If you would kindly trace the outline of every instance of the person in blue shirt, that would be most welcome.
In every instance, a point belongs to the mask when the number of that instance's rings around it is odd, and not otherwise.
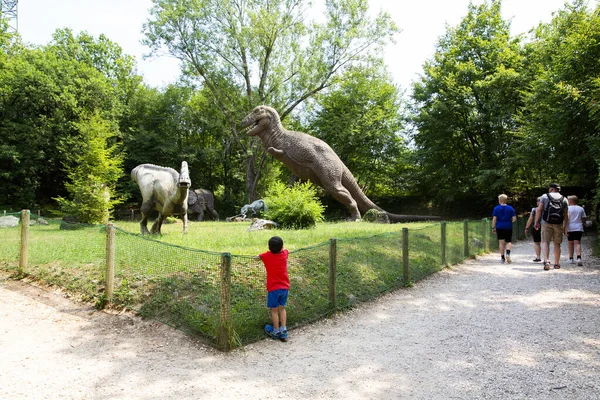
[[[516,220],[516,213],[513,207],[506,204],[507,199],[507,195],[501,193],[498,197],[499,205],[494,208],[492,216],[492,232],[496,234],[498,239],[501,258],[501,263],[505,262],[510,263],[511,261],[510,255],[512,246],[512,225]]]

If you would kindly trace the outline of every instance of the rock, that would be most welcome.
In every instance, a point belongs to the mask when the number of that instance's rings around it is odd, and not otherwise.
[[[236,216],[232,217],[228,217],[226,218],[226,222],[242,222],[246,220],[244,217],[240,216]]]
[[[37,223],[41,225],[49,225],[49,223],[43,218],[40,217],[37,219]]]
[[[19,222],[19,218],[18,218],[14,216],[4,216],[0,217],[0,228],[5,228],[14,227],[18,226]]]
[[[248,231],[254,231],[268,229],[273,229],[278,228],[279,225],[276,222],[268,220],[260,219],[254,219],[249,228],[248,227]]]
[[[370,209],[363,215],[362,219],[363,221],[379,223],[389,224],[390,222],[389,216],[384,212],[374,209]]]

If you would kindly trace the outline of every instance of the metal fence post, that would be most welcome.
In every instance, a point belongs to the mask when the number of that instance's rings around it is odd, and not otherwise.
[[[23,274],[27,268],[28,264],[28,250],[29,234],[30,214],[30,210],[21,210],[21,237],[20,250],[19,269],[19,273]]]
[[[112,301],[114,290],[114,276],[115,246],[115,228],[113,223],[108,223],[106,230],[106,258],[105,281],[105,295],[108,302]]]
[[[217,341],[218,345],[222,350],[227,351],[231,350],[232,336],[231,305],[231,295],[230,291],[231,287],[231,253],[222,253],[221,259],[220,278],[220,324],[218,332]]]
[[[446,246],[447,248],[446,226],[446,222],[442,220],[441,225],[441,262],[442,266],[446,267],[447,265]]]
[[[402,228],[402,245],[403,267],[403,282],[405,286],[410,284],[409,261],[409,232],[408,228]]]
[[[329,291],[329,306],[332,310],[336,310],[337,306],[336,287],[336,280],[337,248],[337,239],[330,239],[329,244],[329,266],[328,283]]]
[[[464,257],[467,258],[469,257],[469,233],[468,228],[469,230],[469,224],[468,220],[465,219],[463,224],[463,228],[464,232],[463,231],[464,243]]]

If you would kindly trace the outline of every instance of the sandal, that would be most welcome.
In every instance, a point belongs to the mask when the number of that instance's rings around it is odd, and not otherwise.
[[[533,262],[539,262],[543,261],[539,258],[535,258],[534,260],[533,258]]]
[[[544,268],[543,269],[547,271],[550,270],[550,264],[549,262],[545,262],[544,264]]]
[[[554,265],[554,269],[560,269],[560,265],[556,264]]]

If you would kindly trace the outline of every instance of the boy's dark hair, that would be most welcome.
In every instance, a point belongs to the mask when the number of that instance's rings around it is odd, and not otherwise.
[[[275,254],[280,252],[283,247],[283,240],[279,236],[275,236],[271,238],[270,237],[268,244],[270,252]]]

